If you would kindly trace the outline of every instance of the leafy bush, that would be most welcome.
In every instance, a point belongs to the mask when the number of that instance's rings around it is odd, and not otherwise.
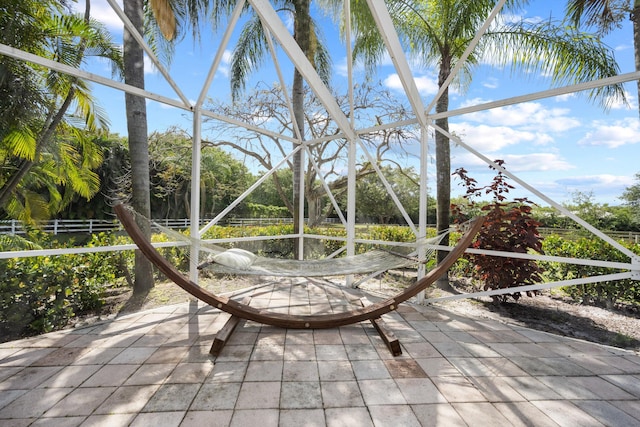
[[[279,225],[240,227],[235,227],[213,226],[204,234],[203,239],[229,239],[241,237],[272,236],[281,236],[293,233],[293,224],[281,224]],[[293,255],[294,244],[293,239],[265,239],[267,240],[239,242],[230,246],[240,247],[249,251],[267,256],[282,258],[289,258]]]
[[[157,249],[167,261],[179,270],[186,271],[189,269],[189,246],[173,246],[169,247],[164,247]],[[170,242],[175,240],[175,239],[162,233],[154,233],[151,237],[151,243],[157,243]],[[156,276],[160,277],[161,273],[156,269],[155,270]],[[184,233],[188,235],[188,231]]]
[[[319,240],[313,239],[305,239],[305,253],[312,258],[320,258],[330,255],[345,245],[344,240],[336,240],[331,237],[346,238],[346,231],[340,227],[321,227],[311,228],[305,227],[305,233],[330,237]],[[249,227],[233,227],[215,226],[210,228],[202,238],[206,239],[231,239],[235,237],[280,236],[293,233],[293,226],[289,224]],[[239,243],[235,246],[266,256],[272,257],[289,258],[293,256],[294,239],[267,239],[258,241],[250,241]],[[367,231],[360,234],[360,237],[378,240],[400,242],[409,242],[415,240],[415,236],[409,227],[390,225],[368,227]],[[372,249],[372,244],[356,244],[356,253],[361,253]],[[435,233],[430,230],[431,236]]]
[[[399,242],[410,242],[415,240],[415,235],[409,227],[397,226],[386,226],[381,225],[377,226],[372,226],[370,231],[370,235],[371,239],[376,240],[390,241]]]
[[[265,205],[257,203],[247,203],[247,207],[249,215],[254,218],[290,218],[291,215],[288,208],[281,206]]]
[[[532,202],[523,197],[512,201],[506,201],[506,195],[513,187],[506,182],[506,177],[499,171],[490,185],[478,188],[476,179],[468,177],[466,169],[460,168],[453,174],[460,178],[467,189],[465,196],[468,201],[468,206],[452,206],[453,212],[459,223],[467,219],[466,211],[475,209],[476,202],[472,199],[486,193],[492,195],[493,201],[481,207],[482,214],[485,215],[484,225],[471,245],[471,248],[508,252],[523,253],[533,251],[543,254],[542,239],[537,230],[540,225],[532,216]],[[485,290],[502,289],[533,284],[542,280],[542,270],[535,261],[531,260],[480,254],[466,254],[465,258],[473,265],[472,277],[483,282]],[[514,293],[493,296],[493,300],[505,302],[510,296],[516,300],[522,295],[519,291]],[[496,160],[497,164],[502,165],[504,161]]]
[[[76,314],[96,309],[102,305],[105,286],[114,283],[115,279],[122,274],[122,268],[126,255],[120,252],[102,252],[96,253],[6,259],[0,260],[0,335],[3,341],[21,336],[47,332],[64,327]],[[41,247],[58,248],[66,246],[50,240],[48,236],[42,233],[35,233],[30,236],[30,241],[37,241]],[[88,246],[100,246],[117,243],[120,238],[108,236],[102,233],[91,238]]]
[[[640,304],[640,282],[628,279],[624,280],[612,281],[563,287],[562,290],[574,300],[581,303],[603,306],[610,308],[621,302],[635,304]],[[551,235],[545,239],[543,247],[548,255],[564,257],[624,262],[629,262],[628,257],[610,245],[598,239],[592,238],[566,239],[556,235]],[[603,267],[581,265],[553,262],[545,262],[545,278],[550,281],[557,281],[615,273],[619,270]],[[640,255],[640,245],[621,242],[619,243]]]

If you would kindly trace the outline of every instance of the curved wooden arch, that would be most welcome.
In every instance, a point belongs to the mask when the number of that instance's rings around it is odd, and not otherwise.
[[[396,309],[398,305],[421,292],[431,285],[453,265],[458,258],[462,255],[482,226],[484,221],[483,217],[475,219],[468,230],[443,261],[422,278],[399,294],[380,302],[346,312],[317,315],[292,315],[272,312],[267,310],[255,308],[228,298],[216,295],[201,287],[187,278],[165,259],[148,241],[136,223],[134,217],[124,205],[120,204],[114,208],[124,228],[143,254],[171,280],[183,289],[200,300],[216,308],[243,319],[255,321],[264,324],[286,328],[307,329],[317,329],[332,328],[356,323],[377,318]]]

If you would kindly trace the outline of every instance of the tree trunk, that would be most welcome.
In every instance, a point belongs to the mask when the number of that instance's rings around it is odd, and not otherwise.
[[[640,5],[640,0],[634,0],[633,5],[633,9],[631,13],[631,19],[633,23],[633,34],[634,46],[635,68],[636,71],[640,71]],[[637,89],[638,99],[640,99],[640,78],[637,82]],[[639,115],[640,113],[640,101],[639,104]]]
[[[136,96],[126,93],[125,98],[129,149],[131,161],[132,175],[132,207],[139,213],[146,217],[151,219],[150,204],[150,192],[149,159],[146,108],[146,100],[142,97]],[[144,88],[144,55],[143,50],[125,28],[124,35],[124,71],[125,83],[140,88]],[[143,294],[149,291],[154,285],[152,264],[144,257],[140,251],[136,250],[135,257],[135,269],[134,294]],[[124,11],[139,33],[143,34],[143,0],[126,0],[124,4]],[[151,234],[150,226],[144,221],[140,221],[140,227],[149,239]]]
[[[206,185],[203,180],[201,180],[200,187],[200,204],[199,217],[203,219],[206,215],[206,205],[207,193],[207,189]],[[212,196],[212,204],[214,203],[214,199]]]
[[[294,37],[302,51],[308,56],[310,51],[309,32],[311,30],[310,23],[310,4],[309,0],[296,0],[294,3],[295,14],[294,31]],[[295,119],[301,138],[304,138],[304,83],[303,78],[299,71],[295,68],[292,90],[292,107],[294,111]],[[303,171],[302,168],[302,154],[300,150],[293,156],[293,214],[294,234],[300,233],[302,229],[302,225],[299,220],[300,216],[300,182]],[[299,259],[299,240],[297,237],[294,242],[294,257]],[[294,150],[296,146],[294,143]]]
[[[448,137],[436,131],[435,137],[436,149],[436,163],[437,207],[437,216],[436,221],[438,234],[442,233],[450,227],[450,184],[451,176],[450,153],[450,142]],[[440,88],[449,75],[451,70],[451,59],[448,55],[443,55],[439,73],[438,84]],[[436,112],[438,113],[447,111],[449,101],[447,88],[439,99],[436,106]],[[436,286],[442,289],[451,290],[447,272],[436,281]],[[435,124],[448,132],[448,118],[437,119]],[[448,254],[448,251],[437,251],[437,261],[438,265]],[[449,235],[446,233],[440,244],[445,245],[449,245]]]
[[[317,194],[319,192],[314,191],[307,193],[308,223],[309,227],[314,227],[319,226],[322,222],[324,218],[323,211],[321,207],[321,203],[324,193]]]

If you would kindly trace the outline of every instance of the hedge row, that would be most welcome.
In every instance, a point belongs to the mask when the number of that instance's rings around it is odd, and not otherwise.
[[[130,277],[133,266],[133,251],[85,254],[7,259],[0,260],[0,341],[50,331],[64,327],[75,315],[99,308],[103,304],[105,291],[109,287],[124,281],[123,277]],[[640,305],[640,282],[628,280],[569,287],[562,290],[579,302],[610,307],[620,303]],[[598,240],[586,239],[568,240],[555,235],[545,238],[543,249],[547,255],[627,262],[627,258],[609,245]],[[274,225],[261,227],[212,227],[203,238],[231,238],[253,236],[279,236],[293,233],[292,225]],[[546,262],[541,264],[545,271],[545,280],[552,281],[612,273],[613,269]],[[293,239],[273,239],[241,243],[243,247],[267,256],[291,257],[293,253]],[[411,232],[407,227],[389,226],[374,226],[366,229],[366,237],[377,240],[396,241],[411,241]],[[308,239],[308,245],[305,249],[311,257],[327,256],[345,244],[341,241]],[[188,269],[189,261],[186,250],[179,248],[162,249],[163,255],[179,268]],[[88,246],[101,246],[130,243],[127,237],[101,233],[92,237]],[[45,234],[30,235],[42,248],[67,247],[74,244],[51,241]],[[345,231],[336,227],[319,230],[306,230],[310,233],[345,237]],[[460,260],[452,270],[452,275],[467,275],[471,267],[467,260]],[[153,241],[166,241],[171,240],[163,235],[155,235]],[[640,255],[640,245],[625,244]],[[358,245],[358,252],[369,250],[371,245]],[[460,236],[454,232],[450,238],[453,245]]]

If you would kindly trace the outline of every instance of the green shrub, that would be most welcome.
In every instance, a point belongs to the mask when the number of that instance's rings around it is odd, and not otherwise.
[[[390,241],[399,242],[408,242],[415,241],[415,235],[409,227],[401,226],[377,225],[370,228],[370,233],[371,239],[376,240]]]
[[[158,248],[158,252],[172,265],[177,269],[183,271],[188,271],[190,262],[189,253],[190,249],[188,245],[184,246],[175,246]],[[162,233],[154,233],[151,237],[152,243],[161,243],[175,241],[175,239]],[[163,277],[158,269],[153,269],[157,278],[161,278]],[[189,234],[186,230],[187,239]]]
[[[0,334],[2,341],[26,335],[30,335],[52,331],[66,326],[69,320],[77,314],[99,308],[103,303],[104,288],[112,283],[122,274],[123,252],[101,252],[96,253],[6,259],[0,260]],[[47,248],[58,248],[68,246],[72,243],[61,245],[42,233],[35,233],[30,236],[30,241],[37,241],[40,246]],[[120,239],[102,233],[91,238],[88,246],[100,246],[114,244]]]
[[[249,214],[253,218],[290,218],[291,215],[288,208],[280,206],[266,205],[255,203],[248,203],[246,204]]]
[[[578,302],[608,307],[612,307],[616,304],[622,303],[640,304],[640,282],[627,279],[622,280],[563,287],[562,290],[573,299]],[[629,262],[628,257],[607,243],[595,238],[583,238],[569,240],[556,235],[551,235],[545,239],[543,246],[546,255],[584,259],[604,260],[618,262]],[[615,273],[620,270],[610,268],[554,262],[544,262],[546,271],[545,278],[549,281],[559,281]],[[619,243],[640,255],[640,245],[622,242]]]

